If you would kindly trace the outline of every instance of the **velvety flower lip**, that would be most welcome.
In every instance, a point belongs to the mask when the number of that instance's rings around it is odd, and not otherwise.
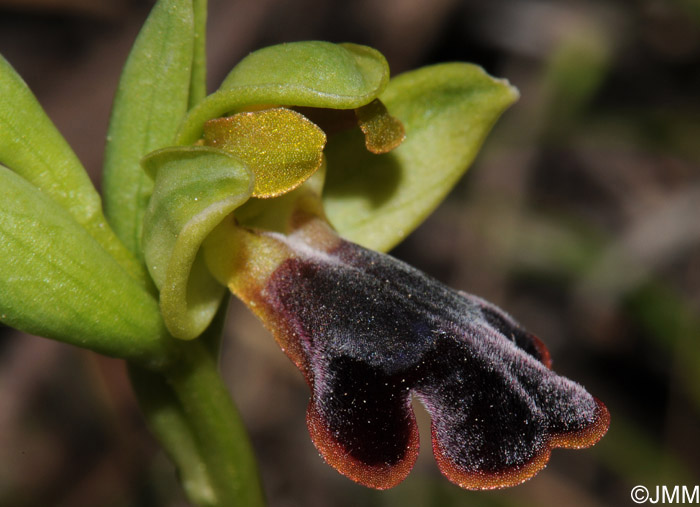
[[[548,349],[499,308],[479,298],[450,288],[392,257],[366,249],[335,236],[331,230],[316,249],[303,239],[268,233],[266,238],[283,243],[290,255],[273,268],[263,285],[236,290],[273,332],[280,345],[302,371],[312,391],[306,419],[314,443],[326,461],[348,477],[367,486],[382,489],[396,485],[408,475],[418,455],[418,431],[410,402],[416,396],[431,415],[433,450],[440,469],[449,480],[467,489],[486,489],[511,486],[527,480],[546,466],[552,447],[579,448],[595,444],[607,430],[610,416],[605,406],[580,385],[551,371]]]

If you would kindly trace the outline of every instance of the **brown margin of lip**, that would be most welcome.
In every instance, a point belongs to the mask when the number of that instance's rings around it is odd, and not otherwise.
[[[354,481],[365,486],[381,490],[392,488],[404,480],[408,475],[413,467],[418,456],[419,448],[419,434],[414,414],[411,410],[410,420],[411,432],[404,456],[399,462],[394,464],[368,465],[354,458],[338,443],[329,430],[322,417],[318,412],[312,400],[307,409],[307,425],[314,444],[325,461],[339,472]]]
[[[540,354],[541,358],[541,362],[549,369],[551,369],[552,361],[550,353],[548,349],[544,343],[534,334],[528,333],[530,337],[531,337],[536,348]]]
[[[551,436],[547,444],[529,461],[517,467],[491,472],[462,470],[453,464],[441,448],[436,437],[434,424],[432,430],[433,452],[440,471],[450,481],[463,488],[473,490],[482,490],[504,488],[520,484],[531,478],[547,466],[552,448],[560,448],[577,449],[591,446],[598,442],[607,431],[610,421],[609,411],[601,401],[594,397],[597,406],[595,420],[591,425],[579,431],[563,434],[556,434]]]

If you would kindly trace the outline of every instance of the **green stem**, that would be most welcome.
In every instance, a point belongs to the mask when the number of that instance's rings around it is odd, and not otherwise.
[[[151,431],[155,434],[170,457],[177,467],[185,492],[192,503],[199,506],[216,505],[216,495],[208,473],[206,464],[199,451],[195,437],[178,399],[164,378],[158,374],[129,363],[129,375],[140,406]]]
[[[184,416],[188,422],[214,490],[214,501],[211,505],[231,507],[236,506],[256,507],[265,505],[258,475],[256,463],[246,430],[217,369],[215,360],[204,344],[197,341],[183,343],[183,361],[165,373],[168,382],[179,400]]]
[[[210,327],[194,342],[177,341],[179,353],[165,375],[144,369],[134,364],[128,366],[133,387],[148,425],[178,468],[184,490],[192,503],[199,506],[228,506],[235,497],[240,505],[256,505],[254,501],[260,501],[260,487],[257,481],[256,466],[245,430],[216,369],[219,348],[229,298],[225,297]],[[241,487],[237,486],[232,478],[240,478]],[[232,437],[236,442],[225,442]],[[237,491],[248,488],[249,492]]]

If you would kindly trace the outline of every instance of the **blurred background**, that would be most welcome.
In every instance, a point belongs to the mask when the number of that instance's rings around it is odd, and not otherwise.
[[[352,2],[325,0],[210,0],[209,40],[211,90],[247,52],[273,43],[309,39],[369,44],[385,54],[395,74],[426,64],[454,60],[474,62],[519,87],[522,98],[501,118],[472,168],[436,212],[392,253],[451,286],[480,295],[506,309],[548,345],[557,371],[581,383],[606,403],[613,417],[609,433],[596,447],[580,451],[554,450],[549,467],[524,485],[497,492],[468,492],[453,486],[439,474],[429,450],[426,415],[419,409],[423,447],[417,466],[405,482],[387,493],[368,490],[346,479],[321,462],[307,434],[304,415],[309,392],[301,376],[243,305],[233,302],[221,368],[251,433],[270,506],[629,506],[632,486],[695,486],[700,482],[700,4],[695,0],[572,1],[566,0],[360,0]],[[174,470],[143,424],[121,362],[0,327],[0,506],[186,506]],[[123,61],[153,2],[129,0],[0,0],[0,50],[23,76],[99,185],[102,152],[112,98]]]

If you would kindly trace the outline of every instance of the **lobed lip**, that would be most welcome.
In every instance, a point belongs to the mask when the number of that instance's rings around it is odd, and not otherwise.
[[[561,448],[578,449],[592,446],[600,440],[606,433],[610,422],[610,415],[608,410],[602,402],[594,397],[596,405],[594,415],[590,424],[580,430],[563,433],[552,433],[542,447],[534,452],[533,456],[528,460],[515,466],[504,467],[500,469],[483,470],[462,468],[455,465],[441,445],[434,424],[432,429],[433,451],[440,471],[452,482],[465,489],[480,490],[504,488],[520,484],[528,480],[545,468],[549,460],[552,448]]]
[[[472,295],[450,289],[415,269],[387,255],[371,251],[337,237],[329,228],[323,241],[313,234],[290,240],[278,238],[292,254],[274,268],[262,286],[237,292],[273,333],[282,348],[303,373],[312,392],[306,419],[312,439],[323,458],[345,476],[366,486],[385,490],[399,483],[408,475],[418,455],[418,431],[410,402],[416,396],[431,415],[433,451],[440,470],[452,482],[467,489],[488,489],[512,486],[529,479],[546,466],[553,447],[580,448],[595,444],[607,431],[610,416],[604,405],[578,384],[550,370],[551,359],[544,344],[496,306]]]

